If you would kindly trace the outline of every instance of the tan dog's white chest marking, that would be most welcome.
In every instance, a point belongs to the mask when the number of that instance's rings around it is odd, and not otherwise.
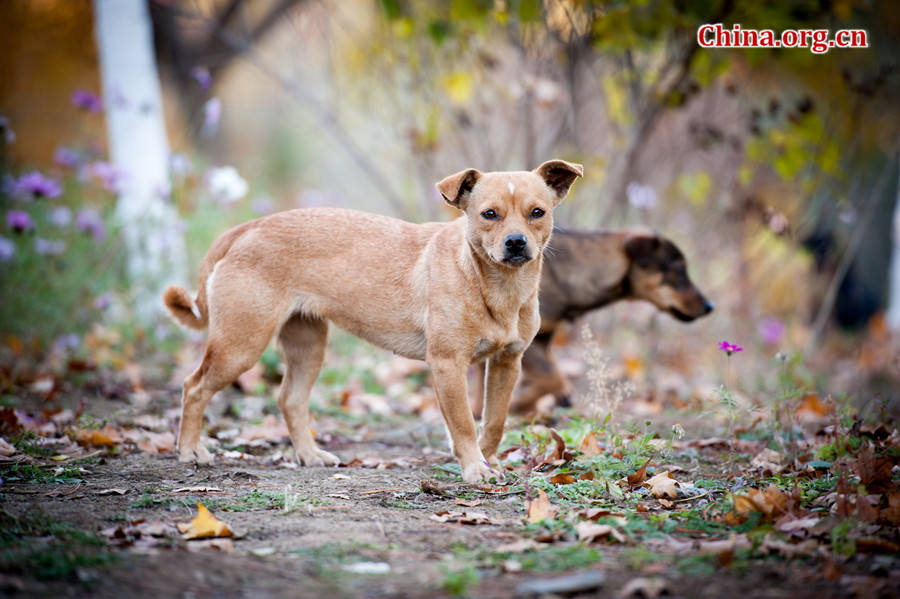
[[[253,365],[274,335],[285,359],[285,375],[278,397],[298,459],[305,465],[336,465],[340,459],[318,448],[310,431],[309,393],[323,362],[329,322],[375,344],[405,356],[427,360],[433,374],[435,392],[466,482],[477,482],[494,475],[487,462],[495,463],[511,392],[519,372],[521,355],[539,328],[537,293],[543,249],[552,231],[552,213],[582,169],[565,161],[548,161],[532,172],[484,173],[469,168],[436,184],[445,201],[466,214],[453,222],[416,225],[381,216],[346,210],[324,208],[288,211],[246,223],[224,233],[213,244],[200,267],[201,279],[196,299],[179,286],[168,287],[163,299],[178,321],[194,328],[210,327],[202,365],[185,380],[179,440],[179,460],[207,462],[213,458],[200,442],[203,412],[211,396]],[[466,373],[469,363],[487,358],[485,427],[479,440],[467,399]]]

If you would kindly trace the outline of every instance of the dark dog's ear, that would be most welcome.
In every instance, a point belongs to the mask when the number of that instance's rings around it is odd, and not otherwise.
[[[627,239],[624,246],[625,252],[629,259],[643,267],[652,265],[655,255],[661,246],[660,239],[654,235],[636,235]]]
[[[559,201],[565,197],[576,178],[583,176],[583,166],[579,164],[571,163],[561,160],[550,160],[542,164],[533,171],[544,180],[549,187],[554,190]]]
[[[437,189],[448,204],[459,209],[464,210],[470,193],[482,174],[477,169],[468,169],[446,177],[435,185]]]

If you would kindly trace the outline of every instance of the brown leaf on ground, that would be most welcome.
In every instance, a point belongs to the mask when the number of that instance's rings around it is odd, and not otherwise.
[[[866,537],[854,539],[854,542],[857,552],[874,553],[895,554],[900,553],[900,545],[887,539],[879,537]]]
[[[626,482],[630,491],[636,489],[642,485],[646,479],[646,469],[652,458],[648,458],[641,468],[626,477]]]
[[[17,451],[15,447],[4,439],[0,437],[0,456],[7,457],[14,455]]]
[[[678,498],[679,493],[679,483],[670,475],[668,471],[664,471],[655,475],[646,481],[643,486],[647,487],[655,497],[660,498],[666,497],[672,499]]]
[[[607,510],[599,508],[589,508],[578,513],[579,516],[583,518],[588,520],[595,521],[602,517],[616,515],[621,515],[619,514],[614,514]]]
[[[210,539],[199,540],[193,543],[187,544],[188,550],[192,552],[207,550],[214,550],[226,553],[234,553],[234,546],[233,541],[229,538],[212,538]]]
[[[763,515],[763,520],[770,521],[786,513],[791,498],[775,485],[770,485],[764,489],[750,489],[746,495],[733,495],[734,512],[737,516],[736,520],[741,521],[745,520],[753,513],[759,513]]]
[[[122,435],[110,425],[108,424],[101,429],[82,429],[74,432],[75,440],[81,445],[91,445],[99,447],[111,447],[115,446],[123,440]]]
[[[555,447],[553,453],[548,459],[548,461],[562,460],[566,461],[571,460],[574,456],[571,452],[567,451],[565,442],[559,434],[554,430],[550,428],[550,433],[555,443]]]
[[[900,526],[900,492],[894,491],[885,496],[887,506],[880,509],[880,516],[881,520],[894,526]]]
[[[796,408],[795,415],[799,420],[807,422],[815,422],[821,420],[830,415],[833,410],[832,406],[822,402],[817,394],[807,394]]]
[[[598,524],[588,521],[581,521],[576,526],[576,532],[579,541],[583,541],[588,543],[613,540],[620,543],[625,543],[627,539],[624,535],[612,526],[605,524]]]
[[[552,520],[555,516],[558,510],[550,501],[544,490],[538,489],[538,493],[537,497],[527,500],[527,518],[530,524],[544,520]]]
[[[782,463],[783,457],[781,454],[773,450],[766,448],[757,454],[751,461],[751,466],[755,469],[759,470],[762,474],[778,474],[784,471],[785,467]]]
[[[654,599],[664,594],[670,594],[668,583],[665,579],[657,577],[650,578],[646,577],[640,577],[629,580],[620,590],[618,596],[621,599],[627,599],[633,597],[641,597],[645,599]]]
[[[894,460],[886,456],[876,457],[873,450],[869,445],[859,451],[856,461],[853,466],[855,473],[860,476],[860,481],[866,488],[867,493],[881,494],[889,491],[893,488],[892,471]]]
[[[259,424],[254,426],[247,426],[240,431],[235,443],[250,442],[262,440],[277,444],[286,441],[290,438],[286,423],[272,414],[265,416]]]
[[[198,503],[197,506],[198,512],[196,517],[189,523],[185,524],[181,523],[177,524],[178,530],[183,533],[182,537],[187,540],[194,539],[221,537],[232,537],[233,533],[226,524],[216,519],[206,507]]]
[[[147,431],[143,431],[137,445],[138,449],[146,453],[154,454],[169,453],[174,452],[176,439],[174,434],[170,431],[158,433]]]
[[[455,500],[456,505],[467,507],[476,507],[482,505],[483,501],[479,500],[469,500],[459,498]]]
[[[562,485],[563,484],[569,484],[573,483],[577,480],[573,475],[566,473],[557,473],[549,479],[552,484]]]
[[[442,523],[450,522],[470,525],[495,524],[486,514],[481,512],[451,511],[442,511],[429,516],[430,519]]]
[[[594,480],[595,476],[593,472],[591,471],[587,471],[578,476],[578,480]]]
[[[588,458],[594,457],[601,454],[602,452],[597,439],[597,432],[590,432],[584,436],[583,440],[579,445],[578,449],[581,453],[583,457]]]

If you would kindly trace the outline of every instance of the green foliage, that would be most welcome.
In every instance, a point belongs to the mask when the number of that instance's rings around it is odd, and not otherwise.
[[[466,566],[462,568],[451,568],[445,565],[440,565],[439,567],[443,575],[443,579],[440,583],[441,588],[454,596],[464,596],[469,587],[477,583],[480,577],[477,570],[471,566]]]
[[[64,466],[58,474],[38,465],[30,464],[22,464],[16,463],[0,471],[0,477],[6,482],[21,482],[33,484],[70,484],[80,482],[84,482],[79,468],[72,466]]]
[[[27,574],[41,580],[55,580],[71,578],[78,568],[110,565],[116,562],[116,556],[106,550],[106,541],[91,533],[82,531],[67,523],[57,522],[40,512],[32,512],[18,517],[6,511],[0,511],[0,571]]]

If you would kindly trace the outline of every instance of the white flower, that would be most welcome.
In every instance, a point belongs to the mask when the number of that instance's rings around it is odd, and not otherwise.
[[[210,169],[207,174],[206,179],[208,189],[213,198],[218,202],[222,204],[231,204],[246,196],[249,190],[249,186],[246,180],[242,178],[236,169],[231,166],[225,166]]]

